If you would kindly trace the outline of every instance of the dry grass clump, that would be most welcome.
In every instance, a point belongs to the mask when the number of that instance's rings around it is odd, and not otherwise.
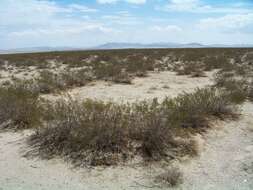
[[[140,154],[146,159],[158,160],[162,159],[173,158],[178,155],[182,156],[186,154],[194,155],[195,150],[194,143],[177,139],[180,134],[182,138],[189,137],[189,133],[196,132],[202,130],[208,126],[208,117],[220,117],[224,118],[234,114],[235,109],[233,105],[225,94],[214,89],[199,89],[194,93],[185,93],[174,99],[165,99],[161,104],[155,99],[151,102],[144,101],[138,103],[123,105],[125,104],[106,103],[99,101],[86,100],[82,103],[71,99],[64,99],[58,100],[54,105],[48,104],[44,117],[46,126],[39,128],[36,133],[30,140],[31,144],[36,147],[40,155],[50,157],[57,155],[63,156],[78,164],[105,165],[117,164],[119,161],[123,161],[133,155]]]
[[[19,81],[9,85],[5,87],[0,88],[0,123],[8,123],[8,127],[13,127],[17,129],[31,128],[37,126],[41,123],[41,118],[40,116],[42,109],[39,99],[39,95],[32,87],[30,82]]]

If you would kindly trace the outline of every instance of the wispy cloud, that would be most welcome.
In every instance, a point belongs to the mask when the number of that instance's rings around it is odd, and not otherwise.
[[[105,24],[106,23],[116,25],[138,25],[141,21],[141,19],[136,17],[132,15],[127,11],[119,11],[113,14],[107,15],[102,15],[101,18]]]
[[[0,49],[11,47],[38,46],[45,46],[49,45],[58,46],[91,46],[107,42],[123,42],[121,41],[146,43],[155,42],[187,42],[218,43],[215,41],[231,43],[239,42],[249,43],[253,43],[253,3],[247,1],[241,1],[233,4],[228,2],[215,0],[214,1],[206,0],[96,0],[92,1],[52,0],[0,0]]]
[[[244,28],[249,26],[253,26],[253,13],[249,13],[247,14],[233,14],[227,15],[220,17],[208,17],[210,18],[201,19],[199,23],[198,22],[198,27],[201,29],[208,30],[212,29],[213,30],[218,30],[228,32],[236,32]]]
[[[183,31],[182,28],[178,27],[180,26],[172,25],[169,25],[165,26],[155,26],[151,27],[151,30],[158,32],[169,32],[167,33],[174,32],[181,32]]]
[[[252,12],[252,10],[247,8],[244,4],[240,3],[241,4],[235,3],[237,4],[233,4],[222,6],[214,6],[204,2],[205,1],[197,0],[170,0],[166,5],[162,6],[157,6],[156,9],[159,10],[171,12],[181,12],[200,13],[209,13],[207,14],[214,13],[245,13]]]
[[[145,4],[146,2],[146,0],[97,0],[98,3],[103,4],[114,4],[121,1],[124,2],[130,3],[133,4]]]
[[[2,28],[0,43],[9,43],[5,46],[10,46],[22,40],[26,45],[26,41],[44,44],[55,38],[55,42],[61,44],[61,40],[57,42],[61,36],[62,39],[67,38],[70,40],[75,37],[79,37],[94,34],[100,35],[112,34],[118,31],[105,25],[97,20],[91,19],[87,14],[91,15],[98,12],[98,9],[89,8],[88,6],[77,4],[60,5],[52,1],[48,1],[26,0],[24,1],[4,0],[0,2],[0,28]],[[70,15],[79,15],[76,17]]]

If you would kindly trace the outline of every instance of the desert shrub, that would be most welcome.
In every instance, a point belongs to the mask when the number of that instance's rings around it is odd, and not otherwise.
[[[128,122],[126,114],[128,108],[123,106],[119,106],[112,103],[106,103],[87,100],[81,104],[71,99],[66,100],[58,100],[50,109],[50,117],[46,118],[51,122],[47,122],[46,126],[37,131],[37,134],[32,137],[32,144],[38,143],[40,147],[40,153],[48,156],[61,155],[68,157],[75,161],[81,160],[87,162],[92,165],[99,165],[103,164],[106,165],[114,163],[113,155],[117,155],[119,153],[127,152],[130,148],[128,133]],[[116,156],[115,159],[119,159]]]
[[[130,80],[132,80],[128,73],[124,72],[120,72],[120,73],[114,76],[113,77],[112,81],[116,83],[131,84],[132,81]]]
[[[130,129],[131,135],[133,139],[139,141],[139,149],[144,157],[148,159],[153,159],[158,160],[162,158],[166,157],[166,153],[170,146],[169,146],[174,140],[172,137],[171,129],[168,124],[166,115],[162,112],[162,108],[160,102],[159,104],[156,98],[151,102],[143,101],[132,105],[133,110],[132,121],[132,126],[136,126]]]
[[[138,71],[134,74],[138,77],[147,77],[148,76],[147,71]]]
[[[120,72],[121,74],[122,67],[119,65],[115,65],[112,63],[99,63],[93,66],[94,75],[95,75],[97,79],[110,80],[112,80],[113,77],[119,75]]]
[[[128,56],[128,57],[125,64],[127,72],[134,73],[145,73],[149,70],[150,71],[154,70],[154,61],[148,58],[146,59],[143,58],[146,57],[142,54],[133,54],[135,55]]]
[[[199,73],[201,74],[202,69],[200,68],[202,67],[200,63],[199,62],[195,62],[191,61],[192,62],[182,62],[178,65],[175,66],[173,70],[179,75],[190,75],[194,76],[194,74]]]
[[[252,175],[253,173],[253,161],[244,161],[244,162],[241,167],[242,167],[243,170],[247,173]]]
[[[7,122],[11,123],[7,127],[14,127],[20,129],[34,127],[39,125],[41,121],[40,114],[42,109],[37,91],[33,88],[30,82],[26,81],[18,81],[6,87],[0,88],[0,122],[2,123]]]
[[[209,71],[215,69],[223,68],[228,69],[229,69],[233,66],[229,63],[229,60],[223,55],[218,55],[214,56],[210,55],[212,56],[208,56],[204,58],[204,69],[205,71]]]
[[[213,116],[215,117],[222,118],[233,115],[233,112],[236,110],[226,93],[218,90],[214,88],[206,88],[204,89],[198,89],[192,93],[184,93],[173,99],[166,99],[162,102],[164,110],[168,116],[167,117],[172,119],[168,121],[174,126],[186,128],[191,128],[200,129],[207,126],[207,117]]]
[[[152,106],[146,102],[136,105],[118,105],[114,103],[106,103],[98,101],[87,100],[81,103],[71,99],[63,100],[58,101],[53,105],[48,105],[46,113],[50,113],[50,115],[44,117],[48,125],[38,129],[36,134],[30,140],[31,144],[39,147],[38,152],[40,155],[49,157],[57,155],[61,155],[72,160],[75,164],[106,165],[117,164],[118,162],[128,158],[134,151],[153,159],[160,159],[165,157],[170,143],[173,139],[169,133],[170,129],[161,119],[159,115],[153,115],[161,108],[153,102]]]
[[[170,167],[172,168],[168,168],[167,171],[159,175],[155,178],[155,182],[164,184],[170,187],[174,187],[179,185],[183,183],[183,174],[180,170],[179,168],[175,167]]]
[[[206,88],[208,89],[199,89],[194,93],[185,93],[176,98],[172,99],[167,98],[160,104],[155,98],[152,102],[146,101],[130,104],[115,104],[117,103],[87,100],[82,103],[72,99],[60,99],[54,104],[44,105],[45,113],[43,116],[46,125],[38,129],[36,134],[32,136],[30,143],[34,146],[39,148],[37,152],[41,155],[51,156],[60,155],[70,159],[74,162],[79,164],[106,165],[115,164],[122,160],[129,158],[134,153],[139,153],[146,159],[159,160],[169,157],[173,158],[177,155],[189,154],[194,156],[194,143],[177,139],[178,133],[174,133],[180,129],[193,128],[187,133],[202,130],[209,125],[207,118],[211,116],[223,118],[234,113],[235,109],[225,94],[214,89]]]
[[[93,76],[85,69],[81,69],[79,70],[73,71],[69,70],[63,71],[59,73],[54,73],[50,71],[46,70],[43,70],[40,74],[40,76],[36,79],[36,83],[38,90],[39,88],[40,93],[53,93],[68,89],[68,88],[84,86],[85,85],[89,82],[93,80]]]
[[[56,92],[60,90],[64,90],[65,88],[64,82],[62,80],[58,75],[52,72],[47,70],[42,70],[44,71],[40,72],[40,76],[36,79],[36,82],[38,86],[40,93],[52,93]]]
[[[246,79],[242,78],[236,78],[234,73],[228,72],[229,73],[224,72],[223,74],[222,72],[218,74],[215,79],[215,86],[222,88],[226,90],[228,95],[232,102],[239,104],[244,102],[247,98],[248,94],[248,82]]]
[[[206,75],[204,71],[202,70],[197,70],[191,73],[191,77],[206,77]]]
[[[8,86],[12,83],[11,82],[10,80],[6,80],[1,83],[2,87],[7,86]]]
[[[98,79],[100,79],[114,82],[116,83],[131,84],[131,78],[129,72],[127,72],[123,65],[120,63],[114,62],[112,63],[100,63],[94,66],[93,68],[94,76]]]
[[[79,86],[84,86],[89,82],[93,80],[93,76],[92,75],[89,71],[88,69],[81,69],[73,71],[70,70],[64,71],[59,74],[59,76],[64,83],[66,89],[67,88],[74,87],[76,86],[81,87]]]
[[[178,75],[190,75],[191,73],[190,69],[189,71],[187,67],[182,66],[179,68],[174,69],[174,70],[177,74]]]

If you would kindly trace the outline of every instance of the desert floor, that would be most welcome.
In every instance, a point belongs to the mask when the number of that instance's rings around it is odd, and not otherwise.
[[[25,156],[29,148],[25,141],[28,135],[33,132],[28,130],[21,132],[2,131],[0,134],[0,190],[42,190],[46,189],[59,190],[88,190],[92,189],[101,190],[113,189],[117,190],[122,189],[167,189],[169,188],[154,181],[154,177],[163,171],[168,167],[169,163],[153,163],[146,165],[136,160],[130,162],[124,165],[102,168],[104,167],[88,168],[75,168],[67,162],[59,158],[51,160],[44,160],[37,158]],[[192,159],[185,159],[171,163],[181,168],[184,174],[184,183],[175,189],[190,190],[239,190],[253,190],[253,104],[246,102],[241,108],[241,115],[239,120],[222,122],[222,120],[213,124],[213,129],[203,135],[196,136],[200,150],[200,155]],[[111,100],[119,102],[131,102],[154,98],[162,99],[167,96],[174,97],[180,93],[193,91],[196,88],[200,88],[213,84],[212,76],[215,72],[206,73],[207,77],[193,78],[186,76],[178,76],[172,72],[161,72],[159,73],[149,73],[149,76],[145,78],[135,78],[132,85],[115,84],[99,81],[93,82],[87,86],[73,89],[68,91],[69,94],[80,99],[88,98],[92,98],[100,100]],[[50,95],[51,98],[58,97]]]

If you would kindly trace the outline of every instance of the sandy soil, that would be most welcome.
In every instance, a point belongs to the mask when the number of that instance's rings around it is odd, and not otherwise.
[[[204,87],[213,83],[212,78],[215,71],[206,73],[207,77],[193,78],[189,76],[179,76],[172,72],[167,71],[158,73],[150,72],[148,77],[142,78],[136,78],[133,80],[131,85],[119,84],[114,84],[107,82],[99,81],[91,83],[90,85],[79,88],[76,88],[68,92],[79,99],[91,98],[101,100],[110,100],[120,102],[132,102],[147,99],[152,99],[156,97],[160,100],[167,96],[170,97],[174,97],[183,92],[191,92],[195,89]]]
[[[185,182],[181,189],[194,190],[213,190],[217,189],[222,190],[253,190],[253,105],[247,102],[242,108],[242,115],[240,120],[226,123],[223,123],[222,128],[217,128],[216,130],[212,130],[206,135],[204,149],[200,156],[188,163],[182,166],[185,177]]]
[[[54,159],[49,161],[37,159],[28,159],[22,156],[29,149],[25,142],[26,137],[29,135],[30,131],[25,131],[21,133],[5,132],[0,133],[0,189],[3,190],[41,190],[45,189],[64,190],[84,190],[88,189],[104,190],[133,189],[131,190],[143,189],[167,189],[167,187],[161,186],[153,182],[154,177],[161,172],[166,170],[167,165],[157,164],[153,164],[146,166],[139,164],[129,163],[125,166],[121,166],[104,168],[88,169],[84,168],[80,169],[73,169],[71,165],[59,159]],[[192,160],[185,161],[179,164],[184,173],[184,183],[176,189],[185,190],[248,190],[253,190],[253,108],[253,104],[247,102],[242,108],[242,116],[239,121],[221,122],[215,129],[211,130],[202,138],[204,141],[204,149],[199,156]]]
[[[86,168],[76,169],[70,164],[60,159],[46,160],[24,157],[24,155],[29,149],[25,142],[31,131],[15,132],[8,132],[0,132],[0,190],[45,190],[49,189],[58,190],[88,190],[92,189],[101,190],[115,190],[130,189],[134,190],[149,189],[167,189],[169,188],[153,182],[154,177],[165,171],[169,165],[162,163],[150,164],[146,166],[137,159],[123,166],[90,169]],[[242,116],[239,121],[219,122],[215,128],[211,130],[204,136],[198,137],[199,141],[204,147],[199,156],[193,159],[174,163],[180,167],[184,174],[184,183],[176,189],[185,190],[253,190],[253,104],[247,102],[242,108]],[[172,72],[167,71],[158,73],[149,73],[149,77],[133,79],[133,85],[114,84],[100,81],[94,82],[91,85],[74,89],[69,91],[70,94],[80,99],[89,98],[103,100],[113,100],[118,102],[135,101],[157,97],[161,100],[166,96],[174,97],[185,91],[190,92],[199,87],[201,88],[207,85],[211,85],[213,72],[209,72],[205,78],[193,78],[186,76],[178,76]],[[2,73],[4,77],[8,77],[6,73]]]

